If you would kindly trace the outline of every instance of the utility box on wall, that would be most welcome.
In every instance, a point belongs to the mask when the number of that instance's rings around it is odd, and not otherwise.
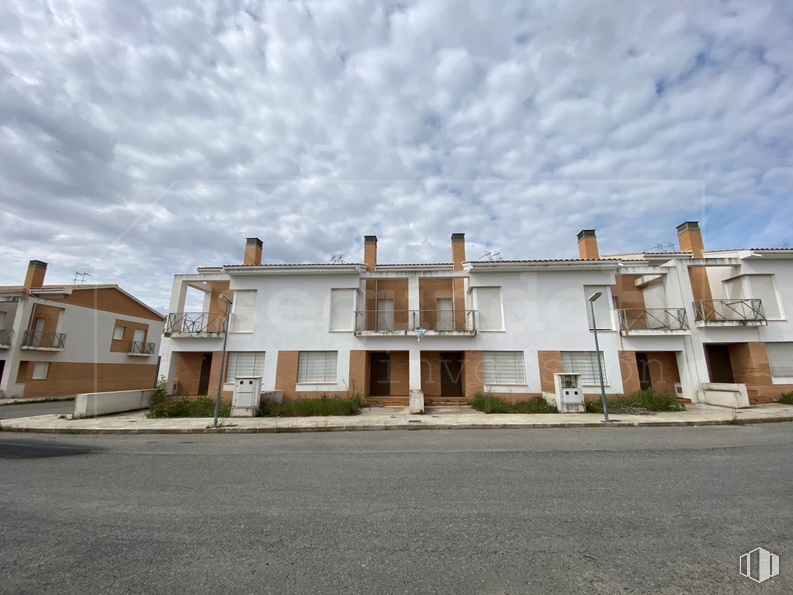
[[[558,411],[563,413],[570,412],[585,412],[582,384],[580,374],[564,373],[554,373],[555,393],[555,397]]]
[[[231,417],[254,417],[259,406],[261,395],[261,377],[236,377],[234,383],[234,389],[231,413]]]

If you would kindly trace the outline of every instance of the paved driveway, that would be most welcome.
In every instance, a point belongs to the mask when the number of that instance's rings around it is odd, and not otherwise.
[[[72,413],[74,409],[74,400],[68,400],[66,401],[55,401],[39,403],[20,404],[6,405],[0,406],[0,420],[5,419],[10,419],[50,414],[63,414]]]

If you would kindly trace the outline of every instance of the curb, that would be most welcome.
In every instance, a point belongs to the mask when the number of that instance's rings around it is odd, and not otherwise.
[[[358,426],[315,427],[264,427],[260,428],[252,427],[187,428],[183,429],[169,428],[125,428],[117,429],[95,428],[55,428],[3,426],[0,422],[0,432],[40,433],[53,434],[221,434],[296,433],[356,431],[433,430],[508,429],[535,429],[612,427],[619,428],[652,427],[686,427],[732,425],[742,425],[789,422],[793,421],[793,416],[785,417],[745,419],[736,424],[731,420],[722,420],[643,422],[613,422],[608,425],[598,422],[578,422],[551,424],[536,423],[516,424],[446,424],[420,425],[406,424]]]

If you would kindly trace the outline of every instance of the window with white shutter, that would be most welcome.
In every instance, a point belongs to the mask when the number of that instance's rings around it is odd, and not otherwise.
[[[767,319],[777,319],[781,318],[781,314],[773,281],[773,275],[749,275],[753,298],[757,298],[761,299],[763,311]]]
[[[353,331],[354,289],[331,289],[331,298],[330,331]]]
[[[299,355],[298,383],[329,384],[336,384],[337,362],[337,351],[301,351]]]
[[[114,328],[114,332],[113,337],[114,340],[122,340],[124,335],[125,327],[119,325]]]
[[[610,304],[611,302],[607,286],[584,286],[585,304],[587,311],[587,317],[589,329],[594,329],[592,318],[592,309],[589,301],[589,297],[598,291],[603,292],[601,296],[593,302],[594,306],[596,323],[598,330],[612,330],[612,321]]]
[[[727,299],[744,299],[743,277],[741,275],[740,277],[729,279],[723,282]]]
[[[526,385],[526,379],[524,355],[522,351],[509,352],[505,351],[482,351],[482,358],[483,380],[485,385]]]
[[[599,376],[596,352],[592,351],[588,352],[561,352],[563,373],[573,373],[581,375],[581,382],[585,385],[599,385]],[[602,352],[600,352],[600,359],[603,371],[603,376],[604,384],[608,385],[605,363]]]
[[[478,316],[478,331],[499,331],[504,330],[501,300],[500,287],[495,287],[489,288],[483,287],[475,288],[477,300]]]
[[[229,354],[226,375],[226,383],[233,383],[236,377],[263,377],[265,352],[230,352]]]
[[[765,343],[772,377],[793,377],[793,342],[776,342],[772,343]]]
[[[46,379],[48,376],[49,362],[35,362],[33,372],[32,379]]]
[[[256,290],[240,290],[234,292],[234,298],[232,316],[231,332],[252,332],[254,325],[255,306],[256,298]]]

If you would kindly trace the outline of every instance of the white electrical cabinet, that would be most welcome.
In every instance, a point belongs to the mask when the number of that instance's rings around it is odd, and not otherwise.
[[[554,373],[555,393],[557,408],[561,413],[572,412],[585,412],[582,384],[580,374],[562,373]]]
[[[234,389],[231,416],[255,416],[257,410],[259,406],[261,395],[261,377],[236,377],[234,383]]]

